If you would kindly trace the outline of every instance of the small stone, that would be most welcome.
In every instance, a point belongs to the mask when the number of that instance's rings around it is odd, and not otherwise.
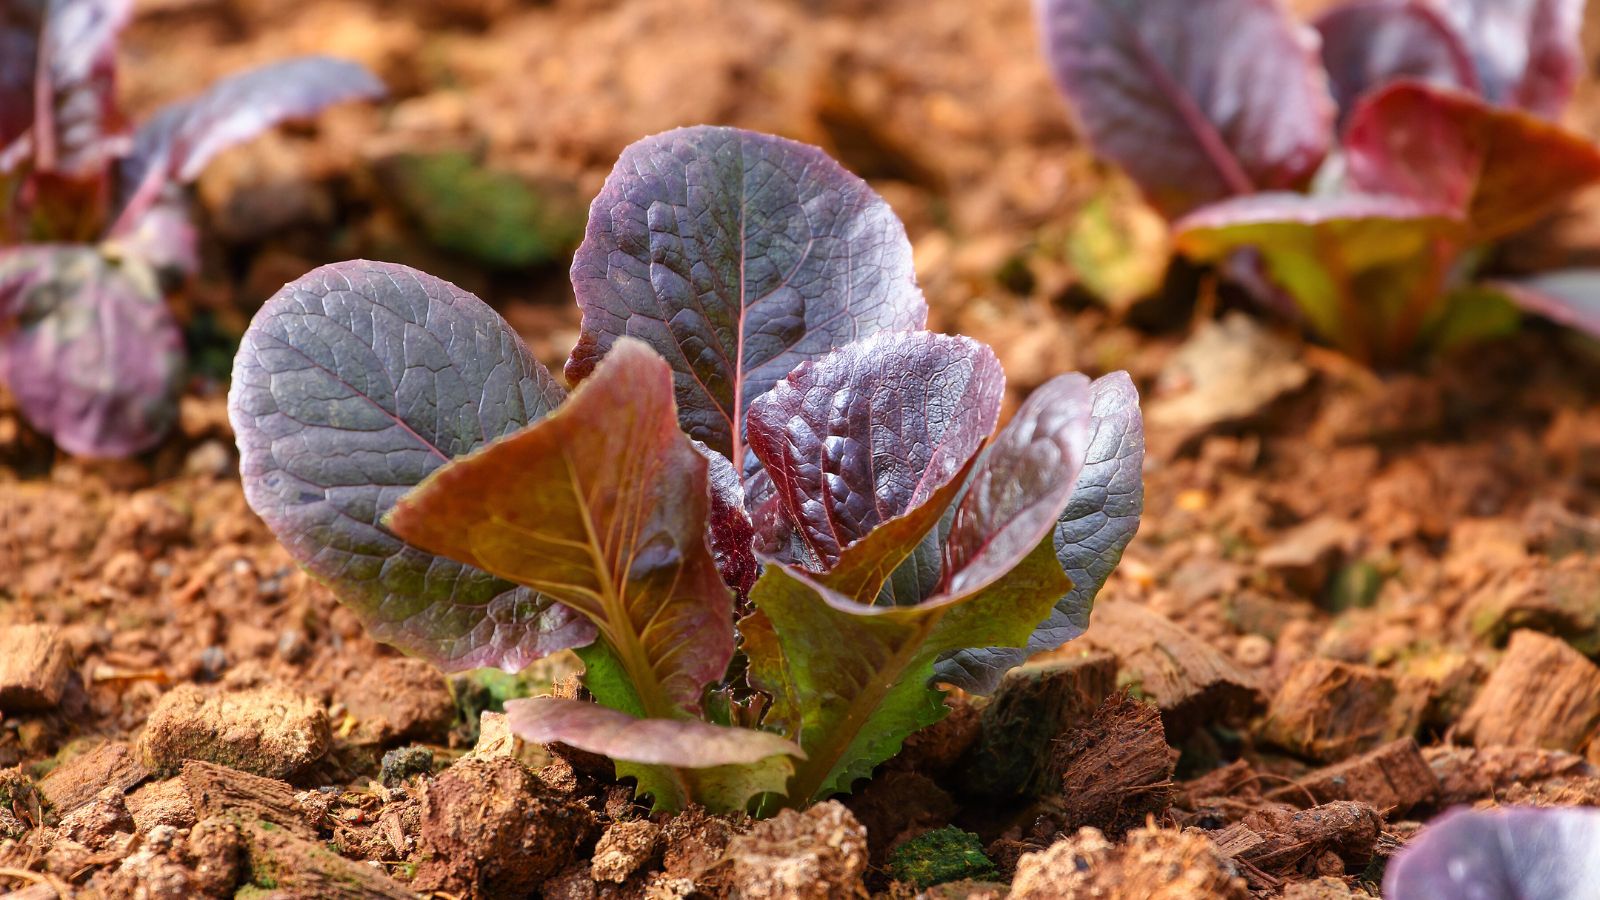
[[[614,822],[607,828],[596,845],[591,864],[591,875],[598,882],[622,883],[646,866],[661,848],[663,827],[648,820]]]
[[[0,629],[0,711],[10,714],[51,709],[59,704],[71,670],[71,654],[56,627],[43,625],[11,625]]]
[[[773,818],[755,824],[748,833],[735,837],[728,847],[729,868],[728,881],[733,894],[747,900],[827,900],[864,894],[863,876],[867,867],[868,847],[866,832],[842,804],[831,800],[814,806],[803,813],[785,809]]]
[[[482,758],[501,756],[521,759],[526,747],[525,742],[511,731],[506,713],[486,711],[481,714],[478,739],[471,751],[465,754],[469,757]]]
[[[996,874],[996,865],[983,851],[983,846],[977,835],[952,826],[948,826],[916,836],[890,852],[889,871],[893,879],[921,888],[963,879],[984,879]]]
[[[150,716],[139,744],[147,766],[159,772],[174,772],[185,759],[207,761],[271,778],[287,778],[307,769],[326,754],[332,741],[326,711],[317,701],[273,684],[232,692],[181,685],[163,696]]]
[[[1242,666],[1252,669],[1260,668],[1270,663],[1273,653],[1273,645],[1270,640],[1260,634],[1247,634],[1240,637],[1234,646],[1233,657]]]
[[[413,776],[429,774],[432,770],[434,758],[432,750],[422,746],[413,745],[388,751],[383,755],[381,762],[381,780],[386,787],[397,787]]]

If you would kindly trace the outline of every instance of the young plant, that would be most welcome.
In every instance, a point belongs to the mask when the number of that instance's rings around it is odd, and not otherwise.
[[[124,456],[157,444],[174,420],[184,364],[183,338],[164,301],[164,287],[198,269],[196,235],[182,191],[216,154],[286,120],[309,117],[335,102],[383,95],[377,78],[354,63],[319,56],[286,61],[225,79],[191,101],[171,105],[129,134],[116,97],[115,42],[131,13],[132,0],[16,0],[0,5],[0,245],[0,273],[0,373],[26,418],[68,452],[89,456]]]
[[[1578,42],[1584,0],[1352,0],[1321,15],[1310,28],[1295,23],[1277,0],[1037,0],[1046,54],[1083,134],[1096,151],[1126,171],[1157,210],[1172,221],[1177,249],[1198,260],[1216,262],[1274,308],[1294,310],[1311,330],[1358,358],[1391,361],[1422,345],[1447,345],[1502,331],[1516,322],[1514,304],[1599,335],[1592,316],[1569,313],[1564,297],[1473,280],[1494,242],[1538,220],[1578,189],[1600,179],[1600,148],[1552,123],[1571,97],[1582,63]]]
[[[401,266],[356,261],[319,269],[287,287],[255,317],[238,354],[230,403],[247,497],[292,553],[354,608],[377,637],[452,670],[495,665],[512,671],[561,648],[577,648],[594,702],[546,697],[508,703],[511,726],[526,738],[605,754],[663,810],[698,802],[722,811],[804,804],[844,791],[897,751],[906,736],[946,714],[940,683],[986,692],[1029,652],[1056,647],[1083,632],[1092,601],[1138,526],[1143,438],[1136,393],[1127,375],[1063,375],[1038,389],[996,434],[1005,379],[993,352],[971,339],[929,333],[904,229],[881,197],[814,147],[731,128],[696,127],[660,134],[627,147],[595,202],[571,275],[584,320],[563,391],[492,309],[450,285]]]

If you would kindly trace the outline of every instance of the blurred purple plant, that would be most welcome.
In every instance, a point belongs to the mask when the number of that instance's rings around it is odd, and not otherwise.
[[[25,417],[69,453],[99,457],[131,455],[159,442],[174,420],[185,361],[181,335],[164,302],[164,287],[190,277],[197,268],[197,238],[183,190],[216,154],[286,120],[310,117],[336,102],[381,97],[385,90],[375,76],[356,63],[318,56],[285,61],[224,79],[194,100],[173,104],[131,132],[117,103],[115,54],[118,36],[132,14],[132,0],[3,0],[0,4],[0,245],[0,374],[12,390]]]
[[[1390,862],[1385,873],[1383,895],[1390,900],[1586,900],[1600,894],[1600,809],[1511,807],[1491,810],[1455,810],[1434,820]]]
[[[1036,0],[1046,54],[1083,134],[1096,151],[1125,170],[1156,209],[1172,221],[1178,249],[1200,261],[1216,261],[1274,309],[1289,304],[1309,328],[1355,357],[1392,362],[1420,346],[1448,346],[1503,332],[1516,324],[1516,306],[1600,336],[1592,312],[1600,295],[1600,276],[1586,272],[1562,279],[1559,293],[1544,293],[1537,281],[1514,286],[1472,281],[1490,243],[1536,221],[1581,187],[1600,180],[1600,148],[1552,123],[1571,99],[1582,64],[1578,39],[1584,0],[1351,0],[1325,12],[1308,26],[1294,21],[1279,0]]]

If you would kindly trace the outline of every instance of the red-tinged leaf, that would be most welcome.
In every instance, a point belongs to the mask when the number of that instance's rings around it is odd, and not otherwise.
[[[1342,118],[1347,116],[1361,97],[1396,80],[1408,79],[1476,93],[1479,88],[1473,61],[1460,36],[1435,7],[1421,0],[1358,0],[1334,7],[1320,16],[1314,23],[1322,38],[1321,53]]]
[[[472,565],[554,597],[592,620],[630,682],[643,717],[688,718],[699,708],[703,688],[724,676],[734,648],[732,599],[717,570],[706,537],[709,491],[706,460],[678,429],[670,366],[641,341],[619,341],[603,363],[562,406],[537,423],[443,466],[397,502],[385,522],[400,536],[426,550]]]
[[[147,450],[160,441],[175,419],[184,358],[181,336],[150,271],[113,263],[91,248],[63,245],[28,245],[0,251],[0,377],[9,385],[25,418],[72,454],[94,457],[120,457]]]
[[[1488,810],[1457,809],[1432,821],[1391,860],[1384,875],[1383,896],[1393,900],[1573,900],[1594,896],[1595,886],[1600,883],[1600,809],[1505,807]]]
[[[1155,206],[1170,218],[1226,197],[1259,191],[1297,188],[1309,180],[1330,147],[1334,110],[1312,32],[1294,23],[1276,0],[1036,0],[1046,53],[1057,82],[1074,111],[1080,130],[1097,152],[1125,169]]]
[[[662,719],[642,719],[589,702],[548,697],[508,701],[505,706],[510,728],[524,739],[542,744],[558,742],[617,760],[692,769],[732,765],[753,765],[774,756],[804,757],[799,745],[778,735],[758,730],[719,726],[696,720]]]
[[[1198,211],[1175,225],[1177,245],[1182,252],[1199,261],[1219,261],[1244,248],[1257,252],[1270,279],[1294,298],[1312,328],[1352,354],[1365,358],[1386,353],[1390,344],[1407,344],[1417,336],[1442,297],[1444,271],[1452,257],[1450,242],[1459,238],[1463,226],[1454,210],[1401,197],[1354,195],[1311,197],[1295,194],[1265,194],[1222,202]]]
[[[1491,283],[1524,310],[1600,339],[1600,269],[1572,269],[1556,271],[1513,281],[1496,281]]]
[[[0,152],[10,146],[32,126],[34,110],[34,80],[36,71],[39,36],[42,28],[45,0],[10,0],[0,5]],[[8,168],[0,164],[0,173]]]
[[[1519,230],[1552,210],[1578,189],[1600,180],[1600,151],[1591,141],[1518,110],[1495,108],[1471,96],[1415,83],[1397,83],[1367,98],[1353,113],[1345,139],[1349,179],[1356,190],[1389,194],[1460,209],[1472,225],[1474,241],[1488,242]]]
[[[992,694],[1006,671],[1024,662],[1032,654],[1054,650],[1086,631],[1094,598],[1115,568],[1138,529],[1143,503],[1144,429],[1137,390],[1125,371],[1098,378],[1090,385],[1092,434],[1080,473],[1068,501],[1054,525],[1053,546],[1057,560],[1073,584],[1071,590],[1057,600],[1048,617],[1035,628],[1025,647],[965,648],[939,661],[935,678],[973,693]]]
[[[1485,96],[1493,103],[1521,107],[1547,119],[1557,119],[1570,99],[1584,67],[1580,41],[1585,0],[1433,0],[1444,17],[1453,24],[1473,55]]]
[[[104,169],[116,149],[109,139],[122,128],[116,100],[116,41],[131,16],[134,0],[50,0],[40,42],[34,123],[36,169],[77,179],[105,179]]]
[[[323,56],[310,56],[277,62],[222,79],[198,97],[166,107],[141,126],[134,137],[133,150],[122,163],[119,177],[124,205],[113,231],[121,232],[134,227],[139,217],[162,195],[170,183],[191,183],[217,154],[284,122],[310,118],[328,107],[348,101],[379,99],[387,93],[382,83],[365,67],[347,60]]]
[[[957,507],[943,552],[943,573],[937,592],[912,606],[874,606],[831,585],[831,573],[813,574],[772,560],[751,595],[777,639],[758,639],[745,646],[758,683],[782,688],[771,717],[772,726],[798,736],[808,758],[797,765],[789,801],[806,803],[847,789],[898,749],[905,736],[943,716],[942,694],[929,686],[939,657],[970,647],[1021,647],[1071,585],[1055,555],[1052,532],[1078,481],[1090,440],[1092,402],[1088,379],[1076,374],[1057,377],[1033,393],[982,456]],[[881,552],[870,537],[842,550],[837,569],[855,568],[854,555]]]
[[[571,383],[583,380],[619,337],[630,336],[646,341],[672,365],[682,428],[744,469],[743,421],[750,404],[800,363],[877,332],[922,328],[927,306],[915,282],[910,245],[900,222],[879,195],[816,148],[780,138],[729,128],[693,127],[651,136],[625,149],[592,206],[585,240],[575,256],[571,278],[583,315],[582,333],[565,370]]]
[[[992,350],[970,339],[919,332],[882,334],[841,348],[816,361],[803,363],[750,406],[747,424],[750,446],[770,477],[787,532],[797,535],[804,565],[816,572],[832,569],[844,550],[884,523],[920,507],[961,472],[994,429],[1004,391],[1004,375]],[[778,543],[770,522],[763,521],[762,546]],[[912,547],[943,512],[941,506],[911,539]]]
[[[292,555],[352,608],[374,636],[453,671],[491,665],[515,672],[544,655],[592,641],[596,632],[587,620],[549,598],[409,544],[379,524],[396,499],[445,463],[542,418],[565,394],[502,319],[478,299],[454,286],[403,266],[361,261],[320,268],[285,287],[262,308],[243,337],[233,374],[228,410],[238,440],[246,498]]]

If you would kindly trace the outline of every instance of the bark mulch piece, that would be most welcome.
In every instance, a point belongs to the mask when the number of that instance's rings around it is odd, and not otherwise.
[[[1337,801],[1302,810],[1280,805],[1267,805],[1211,835],[1222,853],[1240,863],[1255,890],[1275,889],[1293,875],[1343,875],[1349,866],[1365,866],[1376,853],[1383,820],[1369,804],[1347,801]]]
[[[1175,791],[1172,776],[1176,753],[1166,744],[1159,709],[1122,691],[1108,698],[1088,721],[1064,733],[1054,744],[1050,770],[1057,774],[1058,793],[1045,799],[1038,807],[1058,832],[1069,827],[1093,827],[1113,838],[1144,824],[1148,817],[1160,817],[1170,805]]]
[[[1423,755],[1441,785],[1436,806],[1445,807],[1501,798],[1515,786],[1532,787],[1548,782],[1600,777],[1600,769],[1579,756],[1565,751],[1552,751],[1533,748],[1441,746],[1424,749]]]
[[[179,776],[198,820],[219,816],[233,816],[266,823],[287,830],[307,839],[317,839],[319,826],[297,798],[297,791],[287,783],[207,762],[191,760],[184,763]]]
[[[72,670],[72,656],[57,627],[43,625],[11,625],[0,629],[0,709],[8,713],[28,712],[52,709],[60,703]]]
[[[410,900],[420,896],[380,870],[360,862],[349,860],[328,849],[323,843],[261,821],[236,820],[245,842],[251,885],[276,892],[279,896],[331,898],[342,900]]]
[[[1205,897],[1214,900],[1246,900],[1250,897],[1245,880],[1237,875],[1234,867],[1213,842],[1193,831],[1147,828],[1131,831],[1123,843],[1113,845],[1096,829],[1086,828],[1042,851],[1024,855],[1017,864],[1009,900],[1058,900],[1069,897],[1093,897],[1105,900],[1147,900],[1151,898]]]
[[[1165,730],[1170,739],[1181,740],[1200,727],[1216,722],[1243,718],[1265,705],[1265,696],[1257,675],[1243,669],[1210,644],[1153,610],[1129,602],[1109,602],[1096,605],[1091,627],[1079,641],[1084,647],[1105,651],[1117,658],[1123,682],[1132,681],[1161,708]]]
[[[1460,737],[1478,747],[1499,746],[1536,748],[1581,752],[1600,732],[1600,668],[1561,639],[1530,630],[1520,630],[1512,634],[1508,648],[1458,725]]]
[[[1268,800],[1301,805],[1309,798],[1318,804],[1341,800],[1358,800],[1372,805],[1387,815],[1402,814],[1435,798],[1440,790],[1439,781],[1414,740],[1408,737],[1393,741],[1361,755],[1311,772],[1299,778],[1294,784],[1277,787],[1266,794]]]
[[[90,801],[103,789],[110,785],[126,792],[148,776],[149,772],[138,759],[132,746],[122,741],[108,741],[69,759],[39,780],[37,789],[59,814],[63,815]]]
[[[981,716],[981,735],[970,755],[962,790],[990,797],[1040,796],[1052,788],[1051,745],[1061,734],[1090,718],[1116,685],[1116,659],[1107,653],[1093,653],[1080,656],[1028,663],[1009,671]]]
[[[1407,689],[1377,669],[1324,658],[1314,658],[1298,664],[1273,697],[1260,733],[1265,740],[1299,755],[1322,762],[1334,762],[1415,733],[1427,701],[1426,692]]]

